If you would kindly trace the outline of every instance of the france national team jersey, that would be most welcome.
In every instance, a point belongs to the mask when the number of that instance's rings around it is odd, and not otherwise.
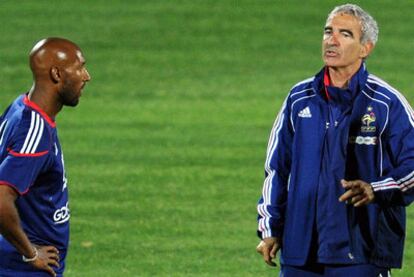
[[[30,101],[26,95],[20,95],[0,118],[0,185],[6,185],[12,187],[19,195],[16,201],[22,227],[32,243],[39,245],[52,245],[58,248],[60,256],[60,268],[53,268],[59,275],[63,272],[69,237],[69,221],[70,215],[68,201],[67,181],[65,176],[63,156],[57,135],[55,122],[34,103]],[[19,272],[23,276],[32,276],[31,271],[37,276],[35,268],[22,261],[22,257],[0,234],[0,276],[21,276],[17,273],[13,275],[10,271]]]

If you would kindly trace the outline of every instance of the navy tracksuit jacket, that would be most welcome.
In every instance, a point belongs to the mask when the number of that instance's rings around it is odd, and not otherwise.
[[[399,92],[377,77],[368,73],[364,63],[359,70],[352,78],[347,89],[331,88],[327,82],[324,69],[314,77],[303,81],[294,86],[286,99],[273,127],[270,137],[265,165],[265,179],[261,198],[258,204],[258,235],[262,238],[271,237],[282,237],[281,263],[299,266],[309,263],[342,264],[355,264],[368,263],[383,267],[401,267],[405,234],[405,207],[414,200],[414,113],[407,101]],[[340,179],[353,180],[359,179],[371,184],[375,194],[374,202],[358,209],[337,200],[345,192],[340,183]]]

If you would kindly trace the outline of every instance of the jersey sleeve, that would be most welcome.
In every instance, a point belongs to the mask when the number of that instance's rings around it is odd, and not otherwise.
[[[281,237],[284,225],[286,204],[287,200],[287,189],[290,172],[291,158],[291,152],[293,132],[289,119],[289,102],[287,97],[274,123],[269,140],[267,151],[267,155],[265,163],[265,178],[263,186],[262,194],[259,200],[257,208],[258,214],[258,228],[257,233],[259,237],[263,239],[269,237]]]
[[[44,170],[47,163],[48,154],[51,148],[51,138],[44,119],[37,113],[33,111],[28,111],[16,125],[11,133],[10,138],[7,142],[7,153],[0,165],[0,185],[8,185],[12,187],[21,195],[26,193],[34,183],[38,175]]]
[[[414,112],[404,97],[399,94],[399,99],[393,103],[390,109],[389,124],[389,131],[385,146],[387,152],[392,162],[393,168],[378,180],[371,183],[375,194],[376,200],[379,204],[390,206],[408,206],[414,199]]]

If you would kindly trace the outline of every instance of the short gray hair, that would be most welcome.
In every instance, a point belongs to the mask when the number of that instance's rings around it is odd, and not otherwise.
[[[370,42],[375,45],[378,39],[378,35],[379,31],[377,22],[375,20],[372,16],[357,5],[353,4],[346,4],[344,5],[338,6],[333,9],[328,16],[327,21],[328,23],[333,17],[339,13],[342,13],[354,16],[358,19],[361,25],[361,43],[366,44],[364,43]]]

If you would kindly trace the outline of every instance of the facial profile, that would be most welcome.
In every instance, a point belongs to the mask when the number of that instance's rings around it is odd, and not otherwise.
[[[62,69],[61,79],[63,80],[61,88],[59,92],[62,104],[68,106],[76,106],[82,93],[82,90],[86,84],[86,82],[90,80],[90,76],[88,72],[85,67],[85,60],[83,56],[81,51],[78,49],[75,56],[74,62]]]
[[[58,100],[62,105],[71,106],[77,106],[82,89],[90,79],[90,75],[85,66],[85,59],[79,47],[71,41],[60,38],[48,38],[40,41],[34,46],[30,54],[30,65],[34,76],[35,82],[40,83],[48,82],[55,88]]]

